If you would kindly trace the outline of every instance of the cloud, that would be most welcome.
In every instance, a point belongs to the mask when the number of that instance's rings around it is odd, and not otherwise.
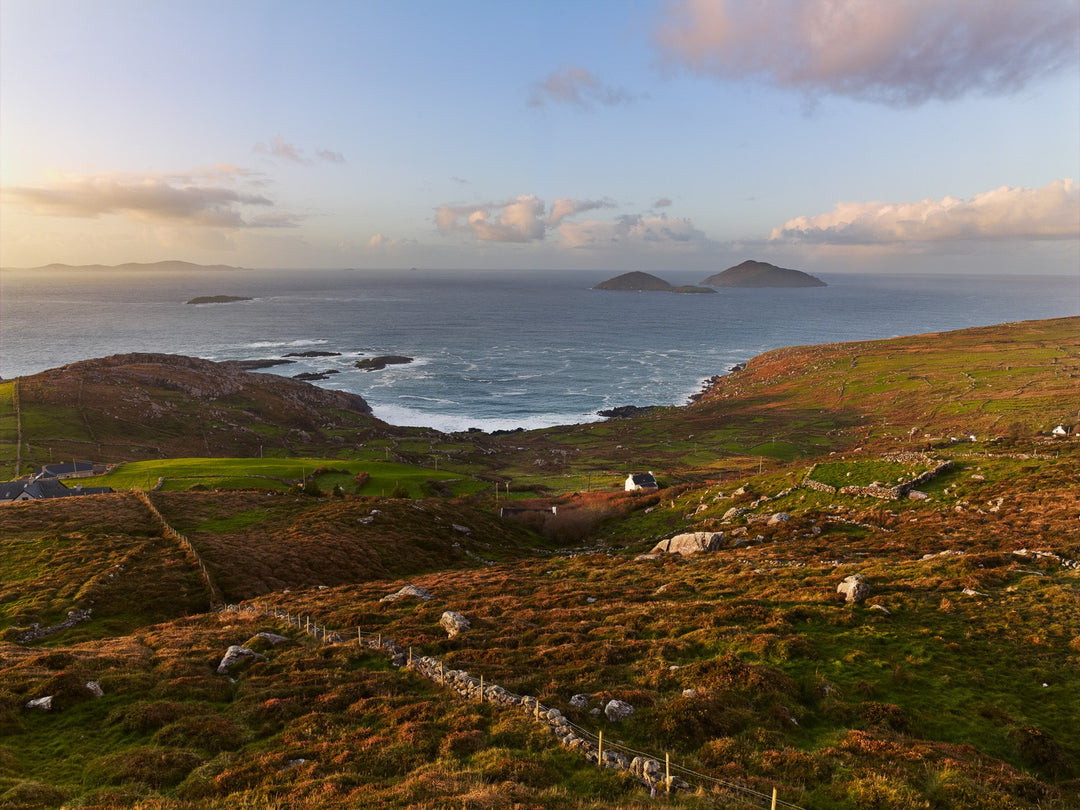
[[[243,173],[232,167],[216,167],[213,171],[200,170],[184,175],[130,175],[109,173],[92,175],[56,175],[49,184],[38,186],[17,186],[3,190],[5,201],[36,214],[61,217],[92,218],[110,214],[128,215],[136,219],[166,224],[224,228],[293,227],[299,222],[296,216],[283,213],[272,213],[245,218],[244,209],[249,206],[272,207],[274,202],[262,195],[243,192],[234,187],[216,184],[211,180],[198,181],[197,177],[208,178],[213,175],[234,180]]]
[[[332,151],[324,149],[316,149],[316,157],[321,160],[328,162],[339,164],[343,164],[347,162],[343,154],[339,152]]]
[[[545,203],[533,195],[522,195],[507,202],[474,206],[440,206],[436,213],[436,224],[440,230],[466,232],[481,241],[502,242],[527,242],[544,238],[546,227],[544,217]]]
[[[554,201],[548,214],[546,204],[534,195],[522,195],[508,202],[466,206],[443,205],[436,210],[436,226],[444,232],[454,231],[467,234],[480,241],[521,243],[544,240],[550,235],[559,247],[592,250],[614,247],[631,248],[639,250],[675,250],[685,252],[697,252],[716,246],[688,219],[673,219],[663,215],[623,214],[612,220],[570,221],[577,215],[587,211],[616,207],[616,203],[608,199],[586,200],[559,198]]]
[[[547,222],[552,227],[557,226],[566,218],[586,211],[610,207],[614,207],[615,203],[608,200],[578,200],[566,198],[559,198],[554,201]]]
[[[560,68],[533,85],[528,102],[529,106],[539,107],[548,103],[565,104],[583,109],[592,109],[595,105],[614,106],[631,102],[635,97],[625,89],[604,84],[589,70],[583,67],[570,65]]]
[[[693,251],[703,250],[712,244],[703,232],[697,229],[689,219],[673,219],[663,216],[622,215],[613,221],[587,221],[578,223],[564,222],[558,229],[563,243],[566,247],[585,249],[599,249],[620,246],[635,246],[652,249],[660,248]]]
[[[369,238],[366,245],[367,249],[373,251],[392,251],[401,248],[417,244],[415,239],[398,239],[389,237],[381,233],[376,233]]]
[[[1080,189],[1073,179],[1062,179],[1036,189],[1005,186],[976,195],[968,201],[950,197],[913,203],[849,202],[837,204],[832,212],[815,216],[794,218],[772,231],[770,240],[835,245],[894,245],[906,243],[938,243],[969,240],[1059,240],[1080,238]]]
[[[1021,89],[1036,78],[1077,65],[1080,48],[1080,4],[1075,0],[1024,0],[1020,2],[987,2],[983,0],[670,0],[654,33],[655,43],[667,61],[701,74],[733,79],[754,76],[781,87],[803,90],[811,95],[831,94],[901,106],[916,105],[932,99],[953,99],[970,93],[1007,94]]]
[[[302,165],[312,165],[316,160],[307,157],[303,149],[286,141],[280,135],[273,138],[269,143],[259,142],[254,145],[252,151],[257,154],[262,154]],[[326,162],[342,164],[347,162],[342,153],[319,148],[315,150],[316,159]]]
[[[653,202],[652,207],[655,208],[659,208],[670,207],[674,202],[669,198],[664,197],[660,198]]]

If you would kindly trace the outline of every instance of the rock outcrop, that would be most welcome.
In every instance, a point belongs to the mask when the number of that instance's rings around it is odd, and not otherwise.
[[[460,614],[453,611],[445,611],[440,618],[440,625],[447,633],[449,638],[454,638],[461,633],[470,629],[471,624],[467,618]]]
[[[722,547],[724,539],[724,532],[695,532],[675,535],[671,538],[661,541],[652,549],[651,553],[665,552],[670,553],[678,553],[684,556],[701,552],[719,551]]]
[[[628,703],[616,699],[612,699],[604,706],[604,714],[609,722],[620,722],[630,717],[634,712],[634,707]]]
[[[246,665],[259,661],[266,661],[265,656],[249,648],[238,645],[232,645],[227,650],[216,670],[218,674],[230,674],[233,668],[242,662]]]
[[[845,578],[837,587],[837,593],[845,595],[847,603],[859,604],[869,596],[871,589],[864,575],[860,574],[854,574]]]
[[[403,598],[412,597],[425,601],[430,601],[435,597],[425,589],[414,585],[409,584],[401,588],[396,592],[383,597],[378,601],[383,602],[392,602]]]

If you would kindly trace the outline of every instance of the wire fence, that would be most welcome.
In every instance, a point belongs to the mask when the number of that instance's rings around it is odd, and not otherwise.
[[[139,489],[132,489],[133,494],[145,505],[162,527],[162,536],[179,544],[188,555],[195,566],[199,569],[201,578],[208,592],[211,610],[221,610],[225,603],[220,591],[217,587],[197,550],[188,538],[174,529],[155,506],[147,493]]]
[[[722,779],[672,762],[667,754],[662,757],[605,739],[603,731],[594,732],[567,719],[558,708],[544,705],[536,696],[520,695],[461,670],[446,667],[445,662],[433,656],[415,655],[411,647],[405,648],[380,633],[363,633],[362,628],[346,633],[312,621],[311,617],[275,607],[267,607],[256,603],[242,606],[228,605],[223,608],[227,611],[260,613],[284,622],[326,644],[355,643],[387,654],[395,665],[408,668],[467,699],[517,709],[550,729],[558,738],[563,747],[581,754],[600,767],[629,771],[641,784],[653,792],[661,791],[670,793],[693,791],[734,794],[767,807],[803,810],[800,806],[780,799],[775,788],[770,794],[731,780]]]

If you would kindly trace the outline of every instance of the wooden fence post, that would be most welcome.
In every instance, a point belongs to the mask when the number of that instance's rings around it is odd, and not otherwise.
[[[484,679],[482,673],[480,677],[479,692],[479,701],[482,705],[484,694]]]
[[[671,791],[670,759],[669,752],[665,752],[665,777],[666,791],[669,795]]]
[[[772,793],[771,810],[776,810],[777,804],[777,790],[774,786]]]
[[[597,756],[598,760],[598,767],[603,768],[603,733],[600,729],[598,736]]]

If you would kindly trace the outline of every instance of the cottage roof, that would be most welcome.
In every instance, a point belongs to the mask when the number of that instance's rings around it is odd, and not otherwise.
[[[62,475],[70,475],[80,473],[89,473],[93,471],[94,465],[92,461],[72,461],[74,462],[57,463],[45,465],[37,469],[36,475],[40,477],[53,478]]]

